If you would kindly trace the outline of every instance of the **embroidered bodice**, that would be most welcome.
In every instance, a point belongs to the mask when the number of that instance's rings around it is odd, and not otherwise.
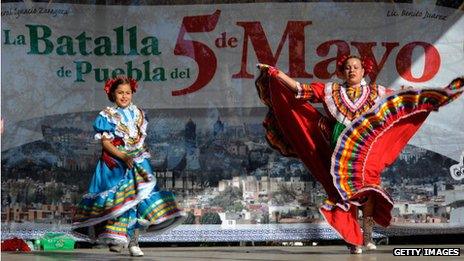
[[[145,158],[149,157],[149,153],[146,150],[144,143],[146,136],[147,121],[145,115],[142,110],[141,110],[132,104],[125,108],[113,107],[108,107],[101,111],[94,123],[94,128],[98,134],[94,135],[96,139],[100,139],[103,137],[110,139],[118,138],[122,139],[124,146],[124,150],[128,152],[134,152],[136,158]]]
[[[357,90],[350,90],[346,84],[342,84],[329,82],[325,85],[324,92],[325,95],[324,102],[331,116],[341,123],[346,125],[361,115],[365,113],[377,103],[385,93],[385,87],[375,84],[361,84],[357,94],[349,94],[349,91],[355,92]]]

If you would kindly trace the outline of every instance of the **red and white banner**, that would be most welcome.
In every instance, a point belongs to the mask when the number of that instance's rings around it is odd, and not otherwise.
[[[402,85],[441,87],[463,73],[464,51],[464,20],[462,11],[433,5],[377,3],[285,3],[161,6],[107,6],[29,3],[2,3],[2,116],[6,122],[6,131],[2,151],[40,138],[41,133],[26,130],[18,123],[44,116],[87,111],[97,111],[108,105],[103,89],[104,80],[113,75],[126,74],[138,79],[141,87],[135,97],[136,104],[144,108],[196,108],[261,107],[254,85],[256,74],[255,64],[259,62],[278,66],[292,77],[304,82],[333,80],[336,56],[346,54],[358,54],[371,57],[376,61],[375,71],[369,77],[383,85],[398,88]],[[457,160],[464,149],[464,99],[461,98],[432,116],[411,143],[426,148]]]

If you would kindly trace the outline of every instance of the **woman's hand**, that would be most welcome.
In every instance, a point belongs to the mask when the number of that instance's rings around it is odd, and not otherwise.
[[[289,76],[282,72],[278,69],[272,66],[265,64],[258,63],[257,65],[258,69],[262,70],[266,70],[267,68],[269,76],[274,77],[282,83],[294,93],[298,93],[299,89],[298,90],[299,83],[291,78]]]
[[[124,154],[124,157],[123,155],[122,159],[129,169],[132,169],[133,167],[134,162],[132,157],[127,154]]]
[[[259,70],[261,70],[268,69],[270,66],[266,64],[259,63],[257,64],[256,65]]]
[[[268,70],[267,71],[267,72],[269,75],[269,76],[278,78],[280,70],[275,67],[265,64],[259,63],[258,62],[257,67],[258,69],[262,71]]]

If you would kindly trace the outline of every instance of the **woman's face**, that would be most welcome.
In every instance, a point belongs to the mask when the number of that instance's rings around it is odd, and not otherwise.
[[[364,70],[361,64],[361,61],[357,58],[349,58],[346,62],[344,67],[343,70],[343,74],[347,83],[351,85],[359,84],[361,81],[364,75]]]
[[[132,90],[129,84],[121,84],[115,89],[114,94],[114,98],[116,105],[122,108],[124,108],[130,105],[132,100]]]

